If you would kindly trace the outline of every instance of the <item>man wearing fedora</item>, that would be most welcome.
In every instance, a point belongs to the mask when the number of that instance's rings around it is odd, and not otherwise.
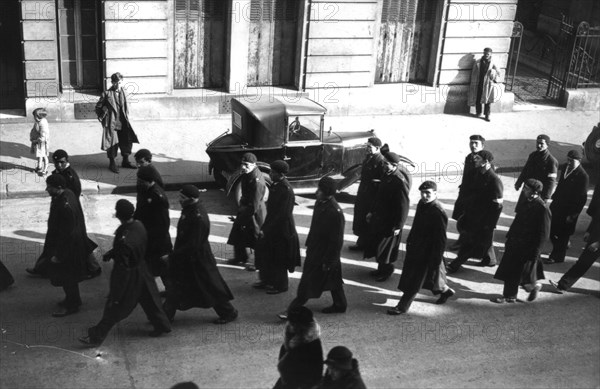
[[[343,346],[336,346],[329,351],[327,358],[324,362],[327,368],[324,376],[318,388],[323,389],[367,389],[360,374],[358,361],[353,356],[352,352],[347,348]]]

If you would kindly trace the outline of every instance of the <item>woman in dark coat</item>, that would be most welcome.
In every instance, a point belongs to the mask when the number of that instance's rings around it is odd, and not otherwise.
[[[543,267],[540,257],[542,246],[549,235],[551,214],[544,202],[539,196],[542,191],[543,186],[540,181],[533,179],[527,179],[523,188],[523,195],[524,201],[517,205],[516,216],[508,231],[505,247],[505,252],[494,278],[504,281],[503,297],[491,300],[496,303],[515,302],[517,298],[518,288],[521,284],[530,294],[527,301],[534,301],[542,285],[536,281],[544,278]]]
[[[280,376],[273,389],[307,389],[315,387],[321,379],[323,368],[323,357],[322,344],[320,338],[320,328],[313,317],[312,311],[304,306],[300,306],[291,310],[288,314],[288,322],[285,329],[284,342],[280,349],[279,360],[277,366]]]
[[[260,281],[252,286],[256,288],[266,288],[268,294],[277,294],[288,290],[288,271],[293,272],[295,268],[301,264],[299,241],[293,216],[295,197],[294,192],[285,176],[289,170],[288,164],[281,160],[271,163],[271,178],[273,183],[270,189],[269,198],[267,202],[267,215],[261,230],[259,241],[256,252],[256,265],[260,272]]]
[[[214,324],[224,324],[237,319],[238,312],[229,301],[233,299],[233,295],[219,272],[208,238],[210,231],[210,222],[206,212],[199,202],[199,191],[194,185],[184,185],[180,193],[180,202],[182,206],[182,212],[177,228],[177,235],[173,251],[168,257],[169,267],[169,287],[167,291],[167,298],[164,304],[164,309],[171,321],[173,321],[176,310],[186,310],[194,307],[207,308],[213,308],[219,316]]]
[[[398,289],[404,292],[398,306],[387,311],[390,315],[406,313],[420,289],[424,288],[432,291],[434,295],[441,295],[437,303],[442,304],[456,292],[446,285],[446,276],[443,258],[446,242],[446,231],[448,219],[447,214],[437,199],[437,184],[432,181],[425,181],[420,185],[421,200],[418,204],[414,220],[406,244],[406,255]]]
[[[66,180],[62,175],[52,174],[46,180],[47,186],[46,190],[52,198],[48,223],[48,229],[45,244],[45,249],[50,259],[49,270],[51,285],[62,287],[65,293],[65,300],[60,303],[62,310],[53,313],[53,317],[63,317],[77,312],[81,304],[78,283],[88,278],[87,256],[95,249],[96,245],[87,238],[83,213],[75,196],[71,190],[66,189]]]

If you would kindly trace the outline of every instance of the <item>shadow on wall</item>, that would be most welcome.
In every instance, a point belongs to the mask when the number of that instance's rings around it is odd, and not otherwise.
[[[471,70],[475,60],[475,54],[464,54],[458,61],[453,70],[442,70],[442,72],[456,72],[455,76],[442,87],[445,89],[444,94],[446,97],[444,109],[445,114],[469,114],[469,108],[467,104],[468,92],[469,87]],[[442,79],[442,75],[440,75],[440,79]]]

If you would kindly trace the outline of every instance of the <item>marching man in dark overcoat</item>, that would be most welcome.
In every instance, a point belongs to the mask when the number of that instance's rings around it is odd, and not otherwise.
[[[522,285],[529,293],[528,302],[536,299],[541,286],[537,281],[544,278],[543,267],[540,257],[541,249],[549,234],[551,214],[545,203],[540,197],[544,187],[540,181],[533,179],[529,179],[524,182],[523,191],[524,202],[518,205],[519,208],[506,236],[505,251],[501,262],[493,278],[504,281],[503,296],[492,300],[497,303],[512,303],[516,301],[519,285]]]
[[[362,164],[360,183],[358,188],[354,207],[353,230],[354,234],[358,237],[356,244],[349,247],[350,250],[363,250],[365,246],[364,240],[368,238],[368,224],[366,218],[367,215],[373,207],[373,203],[377,192],[378,185],[384,173],[384,168],[383,166],[384,158],[380,150],[382,146],[382,141],[376,137],[372,137],[368,139],[366,150],[366,157]]]
[[[418,204],[412,226],[406,242],[406,254],[403,268],[398,288],[403,294],[397,306],[388,310],[388,314],[395,315],[406,313],[420,289],[424,288],[432,291],[434,295],[440,295],[436,303],[441,304],[445,303],[449,297],[454,295],[455,291],[446,285],[446,274],[443,259],[446,242],[446,231],[448,219],[446,213],[441,204],[437,199],[437,184],[432,181],[425,181],[420,185],[421,199]]]
[[[97,346],[103,342],[114,325],[128,317],[139,303],[154,328],[150,335],[156,337],[171,332],[171,326],[162,308],[156,284],[147,267],[145,259],[148,238],[143,224],[133,218],[134,212],[134,205],[125,199],[120,199],[115,206],[115,215],[121,224],[116,230],[112,249],[102,256],[105,262],[113,259],[114,263],[110,279],[110,287],[102,318],[97,325],[88,329],[88,335],[80,338],[79,341],[90,346]]]
[[[81,301],[78,284],[89,277],[87,258],[98,245],[87,238],[85,223],[80,205],[72,191],[66,188],[66,180],[62,175],[52,174],[46,178],[46,190],[52,198],[48,223],[48,228],[45,243],[45,250],[50,261],[49,272],[51,285],[62,287],[65,293],[65,299],[59,303],[61,310],[53,313],[53,317],[62,317],[78,312]]]
[[[102,123],[103,131],[101,149],[106,151],[109,162],[109,169],[115,173],[119,173],[119,169],[115,161],[118,149],[121,149],[122,161],[122,167],[136,169],[136,166],[129,161],[129,156],[132,151],[132,143],[139,143],[138,139],[130,123],[128,115],[129,114],[126,94],[121,85],[124,77],[118,72],[111,75],[111,81],[112,85],[107,91],[103,92],[95,107],[95,111],[99,121]]]
[[[257,157],[252,153],[246,153],[242,156],[241,163],[241,196],[238,211],[233,223],[232,229],[228,238],[227,244],[234,246],[234,258],[228,261],[231,264],[247,263],[247,270],[255,271],[254,258],[254,251],[259,232],[266,216],[265,194],[267,190],[265,179],[257,164]]]
[[[252,286],[258,289],[266,289],[266,294],[277,294],[288,290],[288,271],[293,272],[296,266],[300,266],[301,262],[299,242],[293,215],[295,199],[295,194],[286,177],[290,167],[285,161],[277,160],[270,164],[271,168],[270,175],[272,183],[267,204],[267,215],[260,231],[259,238],[261,249],[256,251],[256,264],[260,272],[260,280]]]
[[[169,262],[169,284],[164,308],[170,320],[174,319],[176,310],[186,310],[194,307],[207,308],[213,308],[219,317],[213,323],[218,324],[223,324],[236,320],[238,312],[229,301],[234,299],[231,291],[220,274],[208,239],[210,232],[210,221],[206,211],[199,201],[200,192],[194,185],[184,185],[180,192],[181,216],[177,226],[177,235],[173,252],[167,257],[162,257]]]
[[[135,219],[141,221],[145,228],[148,236],[148,246],[146,252],[146,256],[147,264],[153,276],[161,276],[163,283],[168,282],[166,276],[166,263],[161,260],[161,257],[170,253],[173,248],[169,231],[170,225],[169,202],[165,192],[156,182],[154,169],[148,166],[141,166],[137,172],[137,200],[136,209],[134,215]]]
[[[403,227],[408,215],[409,207],[409,193],[412,183],[411,175],[400,162],[400,158],[395,152],[385,152],[384,157],[384,174],[381,179],[371,210],[367,215],[371,235],[368,239],[368,245],[364,253],[364,258],[368,259],[374,257],[378,264],[378,269],[370,273],[380,282],[387,280],[394,273],[394,264],[398,256]]]
[[[289,312],[296,307],[303,306],[310,298],[319,298],[324,291],[330,291],[333,299],[333,304],[323,309],[322,313],[344,313],[347,308],[347,302],[343,287],[341,263],[341,250],[344,239],[344,227],[345,219],[342,211],[334,197],[336,190],[336,182],[330,177],[323,177],[319,181],[316,193],[316,201],[309,231],[306,242],[306,257],[301,278],[297,292],[297,297],[289,304],[287,312],[277,315],[280,319],[285,320]]]
[[[471,186],[471,195],[467,198],[463,216],[461,217],[462,233],[463,238],[456,258],[447,267],[448,274],[457,272],[464,263],[470,258],[482,259],[479,266],[496,266],[496,257],[493,247],[493,235],[503,207],[503,184],[491,166],[493,159],[492,153],[486,150],[481,150],[474,156],[477,173]]]
[[[567,156],[568,162],[560,168],[560,174],[557,187],[552,197],[550,208],[552,215],[550,237],[553,247],[548,259],[543,262],[546,264],[560,263],[564,262],[570,236],[574,233],[579,215],[583,208],[587,200],[587,194],[589,182],[589,177],[581,165],[582,153],[579,149],[574,149],[569,151]]]
[[[544,134],[540,134],[536,139],[536,150],[529,155],[524,167],[515,183],[515,190],[520,190],[521,186],[527,179],[532,178],[541,182],[543,186],[543,191],[539,195],[543,201],[549,200],[553,194],[556,184],[558,169],[558,161],[552,155],[549,150],[550,137]],[[517,204],[522,203],[525,199],[522,191]]]

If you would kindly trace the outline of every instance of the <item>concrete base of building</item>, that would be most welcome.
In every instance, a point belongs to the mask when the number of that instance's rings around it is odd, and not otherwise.
[[[568,110],[575,111],[600,111],[600,88],[584,88],[582,89],[567,89],[560,104]]]

